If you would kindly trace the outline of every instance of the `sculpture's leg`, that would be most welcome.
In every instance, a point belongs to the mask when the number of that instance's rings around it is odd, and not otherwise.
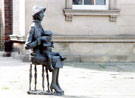
[[[32,78],[32,64],[30,64],[29,77],[29,92],[31,90],[31,86]]]
[[[35,90],[38,90],[36,89],[37,85],[37,66],[35,64],[35,76],[34,74],[35,78]]]
[[[50,87],[52,92],[53,88],[54,89],[56,93],[63,93],[59,88],[57,85],[57,81],[56,83],[58,76],[57,78],[58,68],[55,68],[52,73],[52,82]]]
[[[50,92],[50,91],[49,84],[50,86],[49,82],[49,78],[48,69],[46,67],[46,74],[47,82],[48,92]]]
[[[42,65],[42,87],[44,92],[44,76],[45,78],[44,71],[44,65]]]
[[[58,52],[55,52],[55,56],[60,56],[60,59],[63,61],[67,58],[63,56]]]
[[[48,59],[49,71],[51,71],[51,73],[54,69],[52,65],[52,60],[50,59],[52,59],[51,55],[48,54]]]
[[[61,88],[59,84],[59,69],[58,69],[56,81],[57,85],[62,92],[64,93],[64,92]]]

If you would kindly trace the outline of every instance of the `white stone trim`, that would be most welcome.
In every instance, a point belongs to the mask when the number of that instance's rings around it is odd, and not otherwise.
[[[25,0],[20,0],[19,4],[20,2],[20,9],[19,7],[20,11],[20,14],[19,19],[20,21],[19,28],[20,26],[19,31],[21,32],[19,32],[23,37],[25,34]]]
[[[124,36],[53,36],[53,41],[57,43],[131,43],[135,42],[135,36],[126,36],[122,35]]]
[[[123,36],[125,35],[121,36],[70,36],[64,35],[66,36],[53,36],[53,41],[57,43],[135,43],[135,35],[133,36]],[[25,38],[24,36],[10,35],[10,40],[12,41],[24,43],[25,42]]]
[[[120,14],[120,10],[82,10],[68,9],[64,9],[65,19],[67,21],[72,21],[72,16],[109,16],[110,17],[110,21],[112,22],[116,22],[116,19],[119,14]]]
[[[125,35],[121,36],[119,35],[117,36],[93,36],[95,35],[91,36],[82,36],[84,35],[80,36],[66,36],[68,35],[62,36],[55,36],[57,35],[53,36],[53,41],[57,43],[135,43],[135,35],[131,36],[123,36]],[[10,40],[12,41],[24,43],[25,42],[25,38],[24,36],[10,35]]]
[[[66,2],[66,7],[64,8],[68,8],[66,9],[71,8],[72,10],[72,0],[66,0],[65,4]]]
[[[64,36],[58,36],[54,35],[53,37],[53,41],[57,43],[135,43],[135,35],[127,36],[123,35],[122,37],[122,35],[110,36],[93,36],[95,35],[89,36],[82,36],[84,35],[80,36],[76,36],[74,35],[70,36],[64,35],[66,36],[62,35]],[[24,43],[25,42],[25,38],[24,36],[10,35],[10,40],[12,41]]]
[[[12,41],[21,42],[25,42],[25,36],[14,35],[10,35],[10,40]]]

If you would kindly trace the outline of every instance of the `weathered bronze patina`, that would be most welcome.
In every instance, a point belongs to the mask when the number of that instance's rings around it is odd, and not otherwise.
[[[59,95],[63,95],[64,93],[64,92],[61,88],[58,81],[59,77],[59,69],[62,68],[63,68],[63,61],[66,59],[58,52],[52,52],[53,45],[52,36],[53,33],[52,32],[47,30],[45,31],[41,25],[41,20],[42,22],[44,15],[45,10],[46,12],[46,8],[38,6],[34,6],[33,9],[33,16],[32,14],[33,20],[32,25],[30,27],[25,45],[25,49],[32,49],[31,57],[31,61],[32,63],[30,66],[30,81],[29,85],[30,85],[28,94],[54,94],[54,93]],[[42,65],[42,83],[43,91],[39,91],[36,86],[37,84],[37,65]],[[34,90],[31,90],[32,72],[32,65],[33,63],[35,66],[34,68],[35,72],[34,76],[35,80],[35,86]],[[44,92],[44,77],[45,77],[44,73],[46,67],[46,73],[48,89],[47,92]],[[52,79],[51,86],[49,86],[49,80],[48,69],[51,73],[52,71]],[[51,93],[50,91],[51,88]],[[55,92],[52,91],[54,90]]]

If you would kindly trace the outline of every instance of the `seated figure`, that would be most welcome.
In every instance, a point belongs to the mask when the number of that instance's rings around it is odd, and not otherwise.
[[[46,65],[46,67],[49,66],[48,70],[52,71],[52,78],[51,87],[50,85],[51,90],[55,90],[56,93],[60,94],[64,94],[64,92],[61,88],[59,84],[59,72],[61,67],[62,69],[64,65],[63,60],[65,59],[60,53],[56,52],[52,52],[53,43],[52,40],[52,32],[48,31],[44,31],[43,26],[42,28],[41,21],[43,20],[44,14],[46,10],[46,8],[38,6],[34,6],[33,9],[33,13],[32,18],[33,16],[33,21],[30,27],[30,29],[27,36],[25,45],[25,49],[31,49],[32,51],[32,55],[31,53],[32,57],[30,58],[32,58],[31,62],[35,62],[39,64]],[[47,65],[46,63],[47,61]]]
[[[66,58],[62,56],[59,52],[52,52],[52,48],[54,47],[52,39],[52,32],[50,31],[46,31],[41,34],[42,38],[41,36],[40,41],[41,45],[46,49],[42,49],[46,51],[42,51],[44,55],[47,59],[48,66],[49,68],[48,67],[49,71],[53,71],[54,67],[53,69],[52,63],[52,59],[51,61],[53,55],[54,56],[59,56],[62,61],[64,61]]]

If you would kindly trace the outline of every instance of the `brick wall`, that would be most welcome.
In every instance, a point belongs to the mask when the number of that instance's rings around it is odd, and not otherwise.
[[[9,39],[9,35],[13,34],[12,33],[12,0],[5,0],[4,4],[5,12],[5,40],[8,40]]]
[[[4,16],[3,19],[4,17],[4,24],[3,22],[4,26],[3,24],[4,27],[2,28],[3,30],[1,31],[4,31],[0,33],[2,34],[1,37],[2,50],[3,50],[5,46],[3,46],[5,42],[10,40],[9,37],[9,35],[11,35],[13,31],[12,28],[13,21],[12,23],[13,20],[12,15],[13,14],[12,11],[13,11],[12,8],[13,4],[12,6],[12,0],[4,0],[3,4],[4,8],[3,7],[2,12]]]

